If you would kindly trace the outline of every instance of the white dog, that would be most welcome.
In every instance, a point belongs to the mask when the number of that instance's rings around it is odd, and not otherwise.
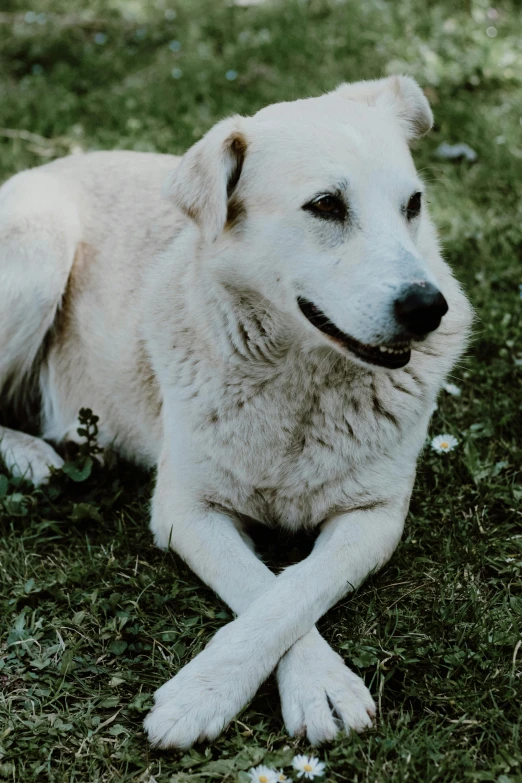
[[[285,724],[290,734],[306,733],[312,744],[334,738],[340,726],[359,731],[370,725],[376,707],[365,685],[321,637],[313,625],[329,608],[389,559],[401,537],[419,454],[438,390],[463,349],[471,318],[470,306],[442,258],[407,143],[430,129],[433,115],[418,85],[408,77],[347,84],[322,97],[273,105],[248,118],[236,116],[220,122],[181,158],[116,151],[66,158],[14,177],[0,189],[0,384],[3,406],[25,407],[32,393],[38,392],[41,439],[6,428],[0,430],[2,456],[10,469],[40,483],[62,460],[46,441],[75,440],[79,408],[90,407],[100,418],[100,443],[145,466],[158,466],[151,525],[158,546],[171,546],[239,616],[219,631],[208,647],[158,690],[145,726],[152,744],[179,748],[217,736],[276,667]],[[276,576],[257,558],[240,524],[246,518],[293,530],[314,527],[319,534],[311,556]]]

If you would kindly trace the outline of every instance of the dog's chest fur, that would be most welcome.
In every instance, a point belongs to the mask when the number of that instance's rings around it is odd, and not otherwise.
[[[428,390],[425,383],[411,370],[390,373],[375,373],[358,368],[328,349],[306,356],[293,347],[275,361],[242,363],[232,360],[219,368],[187,347],[178,346],[174,351],[175,385],[182,392],[185,423],[205,481],[205,499],[230,511],[268,523],[293,528],[316,525],[332,513],[382,501],[397,481],[403,484],[406,493],[427,421]],[[420,440],[411,434],[420,431]]]

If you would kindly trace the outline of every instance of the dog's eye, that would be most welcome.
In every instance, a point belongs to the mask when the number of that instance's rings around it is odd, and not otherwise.
[[[311,201],[303,206],[303,209],[310,212],[316,216],[322,218],[337,220],[344,220],[346,216],[346,207],[343,201],[338,197],[331,194],[325,194],[315,198]]]
[[[408,220],[411,220],[417,217],[420,213],[421,209],[422,195],[420,192],[416,192],[411,196],[407,205],[405,209],[405,213]]]

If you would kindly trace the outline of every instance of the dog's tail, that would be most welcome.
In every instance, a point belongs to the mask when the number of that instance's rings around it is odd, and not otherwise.
[[[33,169],[16,175],[0,187],[0,409],[12,409],[24,404],[21,398],[26,394],[28,385],[35,376],[34,370],[46,336],[52,325],[64,294],[78,244],[81,238],[77,203],[60,179],[44,169]]]

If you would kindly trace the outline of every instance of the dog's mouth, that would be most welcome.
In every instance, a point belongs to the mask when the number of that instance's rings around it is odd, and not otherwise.
[[[360,359],[368,363],[392,369],[397,369],[407,365],[411,357],[411,347],[409,341],[396,342],[377,345],[367,345],[356,340],[342,331],[318,308],[311,302],[298,296],[298,304],[302,313],[313,326],[333,340],[341,345]]]

